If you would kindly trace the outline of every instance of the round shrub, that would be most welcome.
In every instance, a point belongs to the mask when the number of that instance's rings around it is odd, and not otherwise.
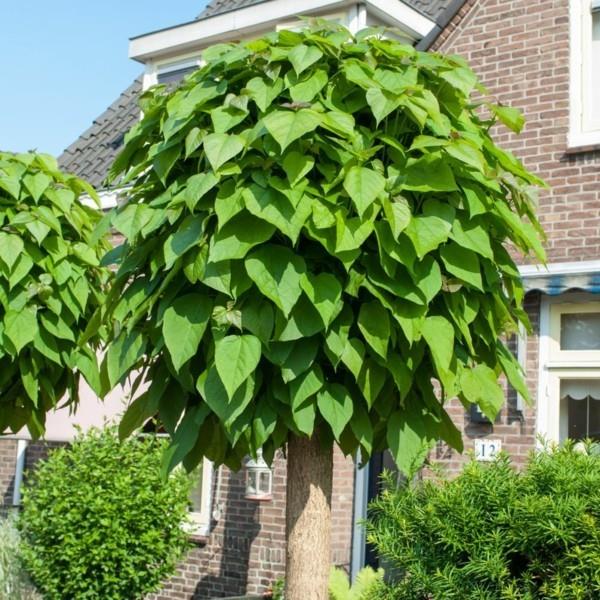
[[[134,438],[120,443],[114,430],[110,428],[105,430],[94,430],[77,438],[70,447],[55,450],[45,462],[40,463],[30,478],[23,497],[23,510],[20,521],[24,544],[23,553],[25,563],[34,581],[47,600],[92,599],[136,600],[159,588],[162,581],[174,572],[176,564],[187,546],[187,536],[182,526],[187,517],[190,480],[181,470],[164,479],[161,473],[161,461],[164,448],[163,441],[152,437]]]
[[[600,597],[600,459],[590,444],[582,448],[568,444],[563,447],[532,454],[523,472],[516,472],[505,455],[490,465],[472,462],[467,465],[460,476],[453,480],[419,482],[400,490],[388,490],[372,504],[368,528],[368,540],[376,546],[388,574],[393,573],[394,582],[378,595],[387,600],[550,600],[592,600]]]

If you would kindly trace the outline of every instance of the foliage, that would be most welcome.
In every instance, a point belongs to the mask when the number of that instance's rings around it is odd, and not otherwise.
[[[268,461],[291,434],[309,436],[318,428],[325,443],[337,442],[347,455],[360,448],[365,456],[389,446],[403,471],[411,471],[438,437],[460,450],[461,437],[434,392],[433,377],[440,382],[443,398],[459,396],[466,405],[475,401],[493,419],[504,398],[497,377],[503,373],[522,394],[527,395],[518,365],[499,338],[527,319],[521,308],[523,291],[515,263],[502,244],[543,257],[530,185],[541,183],[511,155],[495,146],[488,132],[497,118],[517,131],[522,124],[516,111],[488,104],[486,117],[469,96],[479,83],[462,59],[421,52],[367,29],[353,38],[348,31],[329,22],[301,32],[281,31],[254,41],[214,46],[203,53],[205,64],[172,93],[159,86],[142,95],[143,119],[132,128],[110,174],[129,185],[128,199],[111,221],[127,240],[106,259],[118,262],[117,276],[103,318],[114,325],[114,335],[102,369],[107,388],[134,370],[148,386],[127,412],[120,433],[125,436],[155,414],[173,438],[169,466],[182,460],[190,469],[203,457],[238,468],[242,457],[262,447]]]
[[[24,543],[23,553],[28,570],[47,600],[95,598],[110,600],[136,600],[158,589],[162,581],[174,572],[176,564],[187,545],[187,536],[182,526],[187,517],[190,480],[181,470],[164,479],[159,470],[165,443],[151,436],[119,442],[115,431],[110,428],[90,432],[77,438],[71,447],[57,450],[31,474],[23,499],[23,511],[20,522]]]
[[[341,569],[332,568],[330,576],[329,587],[329,591],[331,600],[366,600],[376,597],[371,595],[382,585],[384,573],[382,569],[374,570],[370,567],[365,567],[357,573],[355,580],[351,587],[347,574]]]
[[[11,515],[7,518],[0,518],[0,600],[35,600],[39,598],[22,567],[21,562],[19,533],[15,525],[13,516]]]
[[[568,444],[561,448],[550,448],[532,455],[522,473],[515,471],[506,455],[489,465],[471,461],[456,480],[438,482],[428,481],[414,484],[405,489],[386,491],[371,507],[367,536],[382,557],[387,571],[391,568],[398,577],[398,584],[380,592],[379,598],[393,600],[424,600],[432,598],[450,600],[590,600],[600,597],[600,456],[588,445],[584,451]]]
[[[93,389],[100,391],[99,375],[95,351],[97,336],[84,336],[79,345],[76,338],[103,300],[108,271],[99,266],[99,260],[109,247],[105,240],[93,234],[101,215],[99,211],[81,203],[82,193],[97,200],[94,190],[85,182],[59,172],[55,159],[47,155],[21,154],[16,155],[0,152],[0,433],[8,429],[16,432],[26,425],[35,438],[43,433],[46,412],[57,405],[67,392],[69,402],[77,402],[79,377],[82,373]]]

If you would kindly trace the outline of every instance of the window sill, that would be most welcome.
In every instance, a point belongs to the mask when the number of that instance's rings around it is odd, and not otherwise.
[[[193,544],[199,546],[204,546],[208,543],[209,539],[209,535],[197,534],[189,534],[188,536],[188,540]]]
[[[571,146],[566,149],[565,152],[566,155],[574,155],[592,152],[600,151],[600,140],[598,143],[594,143],[582,145]]]

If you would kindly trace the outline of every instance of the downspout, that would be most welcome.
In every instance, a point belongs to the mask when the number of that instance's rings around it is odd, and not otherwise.
[[[14,478],[13,493],[13,506],[19,506],[21,502],[21,489],[25,464],[26,452],[28,444],[28,441],[20,438],[17,442],[16,462]]]
[[[363,466],[360,465],[360,452],[357,456],[355,467],[354,490],[354,501],[352,539],[350,571],[350,580],[354,581],[358,573],[365,565],[366,537],[365,529],[362,523],[366,520],[368,504],[369,474],[369,461]]]

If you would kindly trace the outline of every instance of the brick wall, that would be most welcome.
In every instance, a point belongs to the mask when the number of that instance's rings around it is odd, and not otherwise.
[[[175,576],[168,582],[160,593],[152,596],[147,600],[201,600],[231,595],[260,594],[268,590],[275,581],[284,576],[285,564],[285,512],[286,464],[283,455],[278,455],[273,466],[273,500],[261,503],[244,500],[245,484],[243,472],[234,473],[223,467],[220,498],[214,497],[214,504],[222,503],[222,516],[214,526],[206,541],[195,546],[186,557]],[[354,474],[353,461],[344,457],[337,449],[334,455],[334,479],[332,503],[333,523],[332,554],[331,560],[336,565],[349,569],[350,559]]]
[[[549,263],[600,259],[600,150],[570,152],[567,147],[569,112],[569,0],[469,0],[435,42],[433,50],[465,56],[489,91],[500,102],[522,109],[527,124],[519,137],[502,127],[495,128],[494,135],[497,142],[520,158],[528,168],[543,178],[551,188],[540,193],[539,216],[548,237],[546,245]],[[497,422],[492,425],[472,425],[460,404],[454,403],[450,410],[454,420],[465,434],[465,449],[472,450],[476,437],[500,439],[517,464],[521,464],[535,442],[535,408],[525,408],[522,414],[517,411],[515,394],[509,393],[507,402]],[[535,405],[537,401],[539,294],[528,294],[527,307],[535,332],[528,338],[526,362],[527,381]],[[455,473],[465,459],[441,445],[432,453],[435,458]]]

